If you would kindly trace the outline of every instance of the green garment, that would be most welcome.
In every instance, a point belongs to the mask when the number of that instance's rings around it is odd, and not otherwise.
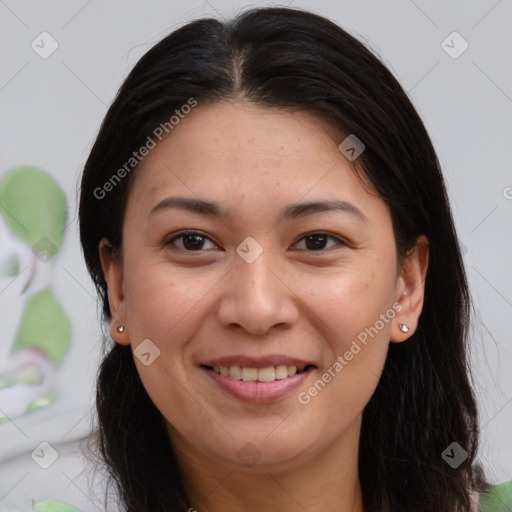
[[[499,485],[493,486],[483,491],[480,496],[479,508],[479,512],[512,512],[512,481],[506,482]]]

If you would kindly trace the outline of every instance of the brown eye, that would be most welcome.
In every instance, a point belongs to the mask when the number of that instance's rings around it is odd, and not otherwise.
[[[340,245],[346,245],[338,238],[333,236],[326,233],[312,233],[314,234],[309,234],[303,237],[299,242],[305,241],[305,249],[309,251],[322,251],[330,248],[334,246],[325,247],[329,239],[335,240]]]
[[[216,247],[210,239],[201,233],[193,231],[184,232],[174,237],[166,242],[166,245],[175,245],[178,249],[191,252],[203,250],[205,245],[206,241],[209,241]],[[181,243],[176,243],[177,240]]]

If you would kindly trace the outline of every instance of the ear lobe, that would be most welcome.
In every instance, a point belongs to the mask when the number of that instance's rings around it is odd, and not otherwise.
[[[396,300],[401,307],[394,320],[390,341],[398,343],[407,340],[416,330],[423,307],[425,290],[425,281],[428,267],[429,251],[429,243],[427,238],[423,234],[417,238],[415,245],[409,252],[400,272],[397,282],[397,295]],[[408,329],[404,328],[399,325],[405,325]]]
[[[99,242],[99,255],[104,276],[107,284],[109,305],[111,313],[113,319],[110,328],[110,335],[115,342],[126,346],[130,342],[126,326],[127,320],[123,278],[122,265],[113,254],[113,249],[108,239],[104,238]],[[124,326],[123,332],[119,332],[117,328],[121,325]]]

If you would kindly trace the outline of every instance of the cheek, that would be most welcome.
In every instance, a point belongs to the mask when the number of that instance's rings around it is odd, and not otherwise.
[[[142,340],[149,339],[160,349],[159,355],[148,367],[135,357],[136,367],[145,389],[160,412],[174,425],[181,430],[187,430],[187,418],[200,418],[205,428],[212,420],[196,400],[191,400],[188,390],[188,341],[193,335],[200,320],[197,315],[200,311],[201,300],[214,283],[208,286],[205,279],[187,279],[183,277],[184,273],[171,272],[170,266],[161,263],[145,264],[138,262],[130,268],[126,261],[126,274],[125,291],[130,332],[130,339],[134,350]]]
[[[169,265],[158,263],[144,266],[140,264],[133,265],[132,269],[125,272],[128,277],[125,283],[125,291],[128,317],[130,322],[130,330],[132,334],[141,339],[148,338],[152,339],[163,347],[167,345],[169,339],[176,339],[175,331],[180,328],[180,324],[192,314],[207,292],[214,284],[209,285],[208,279],[195,278],[189,279],[184,278],[184,273],[172,272]]]
[[[324,294],[317,292],[311,294],[314,310],[323,321],[322,331],[324,340],[323,365],[316,378],[307,388],[301,389],[300,402],[304,412],[316,418],[321,430],[326,438],[333,439],[357,417],[361,414],[376,388],[385,363],[388,349],[391,324],[395,312],[392,307],[393,298],[391,280],[378,278],[371,273],[365,274],[353,274],[331,284]],[[324,350],[328,344],[329,350]]]
[[[306,295],[308,299],[307,306],[323,321],[320,325],[325,336],[337,350],[337,352],[347,350],[347,345],[361,333],[365,332],[377,323],[377,328],[386,337],[389,333],[391,323],[387,317],[384,323],[379,319],[388,312],[389,317],[394,313],[392,306],[394,298],[395,284],[394,275],[387,265],[387,271],[379,270],[377,263],[370,264],[366,265],[360,264],[355,269],[345,269],[336,276],[330,276],[322,280],[316,279],[314,287],[309,287]]]
[[[324,367],[312,387],[304,390],[303,398],[312,414],[323,417],[324,429],[334,435],[343,425],[362,411],[376,388],[385,363],[389,342],[389,335],[395,312],[393,308],[395,277],[393,270],[394,261],[390,255],[389,260],[368,260],[367,265],[360,261],[356,268],[346,269],[337,277],[310,291],[308,304],[323,321],[323,334],[330,347],[330,352],[324,362]]]

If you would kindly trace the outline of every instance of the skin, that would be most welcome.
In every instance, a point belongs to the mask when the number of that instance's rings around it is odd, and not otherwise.
[[[354,165],[337,150],[345,135],[311,113],[279,111],[232,99],[221,103],[197,106],[147,157],[137,172],[128,200],[123,227],[122,259],[114,258],[105,238],[99,247],[113,318],[110,335],[118,343],[135,347],[148,338],[160,349],[160,355],[148,367],[135,357],[138,372],[149,395],[167,421],[169,436],[182,471],[191,505],[198,511],[322,511],[363,512],[363,502],[357,468],[361,415],[379,380],[390,342],[401,343],[414,333],[423,304],[425,275],[428,263],[428,242],[420,236],[404,264],[399,266],[388,205],[355,175]],[[246,403],[217,388],[198,365],[208,359],[236,354],[259,356],[278,353],[298,357],[317,365],[300,388],[273,404]],[[402,308],[307,405],[299,402],[297,394],[311,387],[366,328],[374,325],[381,314],[393,309],[393,304]],[[231,218],[220,219],[171,207],[150,215],[154,206],[169,195],[214,200],[233,214]],[[340,199],[354,204],[367,219],[341,211],[317,212],[297,219],[280,220],[281,209],[302,201]],[[264,251],[253,263],[246,263],[235,250],[248,235],[254,238]],[[206,237],[198,249],[181,237],[165,245],[183,229],[198,230]],[[253,465],[244,464],[236,453],[250,441],[260,459]],[[306,244],[305,234],[328,232],[331,237],[316,251]],[[398,322],[408,325],[409,333],[400,331]],[[122,334],[116,330],[120,324],[126,327]]]

